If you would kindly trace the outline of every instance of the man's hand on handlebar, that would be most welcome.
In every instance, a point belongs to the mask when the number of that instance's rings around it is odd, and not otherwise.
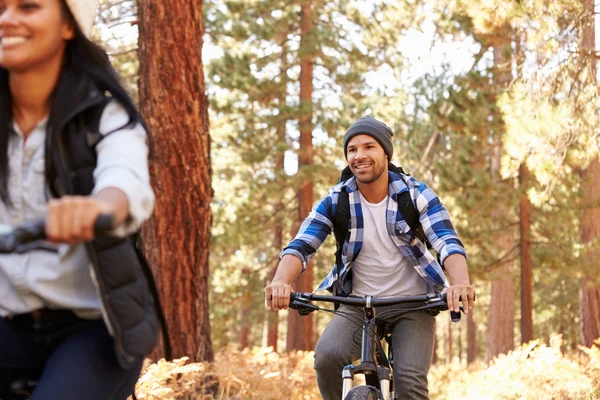
[[[52,242],[73,244],[93,240],[95,236],[94,227],[96,220],[100,214],[112,214],[113,210],[111,206],[106,202],[94,197],[88,196],[65,196],[58,199],[51,199],[48,204],[48,211],[46,221],[46,237]]]
[[[292,286],[284,282],[278,281],[274,281],[265,287],[265,304],[267,309],[275,311],[284,310],[288,308],[290,301],[290,294],[292,290]]]
[[[459,312],[460,310],[460,303],[462,302],[464,313],[468,313],[472,309],[475,296],[474,288],[470,285],[452,285],[446,290],[448,308],[450,311]]]

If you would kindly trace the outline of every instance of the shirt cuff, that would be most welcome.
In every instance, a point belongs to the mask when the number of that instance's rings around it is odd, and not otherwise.
[[[106,188],[115,188],[123,192],[128,199],[129,207],[129,214],[125,222],[121,224],[108,234],[120,237],[125,237],[139,230],[142,223],[151,215],[154,205],[154,194],[145,184],[137,183],[136,175],[126,170],[118,168],[111,168],[111,170],[107,170],[101,182],[94,187],[92,194],[95,194]]]
[[[298,251],[294,249],[284,249],[280,255],[279,260],[280,260],[286,255],[292,255],[296,257],[301,261],[302,265],[302,272],[306,271],[307,265],[307,259]]]
[[[455,244],[450,244],[445,246],[440,254],[441,264],[443,267],[445,259],[449,256],[453,254],[460,254],[467,258],[467,255],[465,250],[462,246]]]

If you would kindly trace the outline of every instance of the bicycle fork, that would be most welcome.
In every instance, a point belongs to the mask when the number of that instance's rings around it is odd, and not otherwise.
[[[367,305],[365,308],[365,314],[366,320],[363,326],[361,345],[361,363],[356,366],[352,364],[345,366],[342,372],[342,399],[345,399],[347,395],[354,386],[354,378],[355,374],[365,374],[365,376],[370,376],[378,380],[380,390],[384,400],[392,400],[390,389],[391,372],[390,368],[384,366],[380,366],[373,353],[373,349],[374,341],[379,340],[375,330],[376,328],[374,319],[375,311],[370,302],[370,296],[367,296]]]

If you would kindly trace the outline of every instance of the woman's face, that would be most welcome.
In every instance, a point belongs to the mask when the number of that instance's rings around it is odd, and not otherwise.
[[[65,17],[61,0],[0,0],[0,66],[10,72],[24,72],[41,67],[62,58],[67,41],[74,37],[74,29]]]

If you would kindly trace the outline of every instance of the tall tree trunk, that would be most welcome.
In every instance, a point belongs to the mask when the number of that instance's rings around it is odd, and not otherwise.
[[[272,347],[274,352],[278,352],[278,339],[279,317],[278,312],[266,311],[265,317],[266,321],[266,328],[263,339],[263,347]],[[274,238],[273,245],[276,251],[281,250],[283,242],[283,230],[282,225],[278,218],[276,217],[274,232]],[[267,279],[268,280],[267,284],[271,282],[276,272],[278,264],[278,260],[277,260]],[[283,168],[283,155],[281,158],[282,170]],[[280,203],[275,207],[281,207]],[[277,165],[279,165],[279,160],[277,160]]]
[[[252,307],[252,291],[250,287],[246,287],[244,292],[239,300],[240,308],[239,312],[240,314],[238,319],[239,323],[239,330],[238,337],[239,349],[242,350],[251,347],[251,341],[250,337],[253,323],[254,323],[254,319],[251,315]],[[243,268],[242,272],[243,276],[248,276],[252,273],[249,268]]]
[[[531,203],[526,191],[528,187],[529,173],[527,167],[524,163],[520,165],[519,172],[520,196],[519,194],[520,212],[520,253],[521,275],[521,343],[526,343],[533,340],[533,331],[532,310],[533,306],[532,295],[532,266],[531,243]]]
[[[515,290],[513,280],[514,264],[512,251],[515,243],[510,221],[511,210],[510,204],[500,203],[492,218],[499,224],[498,234],[492,239],[497,243],[498,253],[502,258],[498,266],[491,274],[491,300],[488,329],[488,343],[487,356],[488,360],[502,353],[506,353],[514,348],[514,302]],[[498,42],[494,44],[494,80],[496,89],[499,93],[507,88],[511,80],[511,64],[512,52],[510,40],[510,27],[505,27],[497,32],[496,38]],[[494,134],[495,146],[492,158],[492,173],[497,184],[497,190],[499,194],[511,192],[509,182],[503,181],[500,175],[501,158],[503,151],[502,137],[504,132],[504,124],[499,113],[493,117],[496,121]]]
[[[438,337],[437,332],[434,332],[434,342],[432,358],[432,364],[437,364],[438,360],[438,347],[439,341]]]
[[[463,333],[462,324],[458,324],[457,327],[458,332],[457,335],[457,340],[458,350],[457,348],[458,358],[459,362],[462,362],[463,356]]]
[[[446,345],[446,363],[448,364],[452,362],[453,343],[452,332],[452,322],[448,318],[447,325],[447,330],[446,334],[447,338]]]
[[[301,31],[300,54],[300,114],[299,121],[300,139],[299,162],[299,173],[305,167],[313,165],[312,127],[312,103],[313,81],[313,54],[314,48],[312,0],[304,0],[301,5],[301,16],[300,25]],[[296,312],[290,312],[288,322],[288,343],[287,350],[310,350],[314,348],[313,337],[313,321],[312,314],[301,318]],[[307,217],[310,212],[314,202],[313,181],[307,177],[298,190],[298,229],[303,220]],[[296,281],[294,287],[296,291],[312,292],[313,288],[313,262],[310,261],[306,270]]]
[[[475,362],[477,354],[477,345],[476,326],[475,324],[473,310],[469,310],[471,311],[467,315],[467,364],[471,364],[471,363]]]
[[[580,339],[583,346],[591,347],[596,339],[600,338],[600,286],[598,282],[598,262],[600,254],[597,243],[592,244],[600,239],[600,163],[597,156],[592,162],[581,174],[582,197],[584,204],[583,217],[581,223],[581,240],[584,245],[591,244],[590,248],[586,251],[585,273],[580,282]]]
[[[584,275],[580,281],[580,337],[582,345],[590,347],[596,339],[600,338],[600,286],[598,282],[598,262],[600,254],[597,242],[600,238],[600,164],[597,153],[590,165],[581,172],[581,192],[583,204],[583,217],[581,223],[581,240],[583,244],[592,244],[585,254],[586,259]],[[594,0],[583,0],[585,14],[581,42],[582,52],[585,56],[585,61],[588,66],[590,83],[597,86],[597,67],[595,55],[596,48],[595,41],[595,27]]]
[[[278,336],[279,316],[278,312],[266,311],[266,336],[264,341],[263,339],[263,347],[272,347],[274,352],[277,352],[278,348]],[[274,235],[274,247],[277,249],[281,249],[282,243],[283,241],[282,228],[280,223],[276,222],[276,225]],[[276,271],[278,262],[269,274],[268,283],[272,281]]]
[[[139,3],[139,21],[140,97],[141,109],[152,135],[151,178],[157,195],[154,215],[144,227],[143,236],[146,253],[156,274],[171,338],[174,358],[188,356],[193,361],[213,361],[213,353],[210,334],[208,298],[208,266],[211,217],[210,206],[212,197],[209,128],[202,59],[203,18],[202,3],[194,0],[146,0]]]
[[[281,69],[280,77],[281,81],[278,96],[280,111],[277,117],[277,127],[276,131],[277,139],[276,174],[285,175],[285,151],[287,150],[286,139],[286,129],[287,117],[282,117],[288,114],[282,112],[287,103],[287,84],[288,82],[287,73],[289,69],[287,45],[288,36],[289,32],[281,32],[279,39],[279,44],[282,48],[280,57]],[[275,221],[273,245],[276,253],[282,250],[283,243],[283,223],[282,219],[283,203],[280,196],[279,199],[275,204]],[[279,323],[278,313],[268,312],[268,324],[266,345],[273,348],[273,351],[277,352],[278,331]],[[269,283],[272,279],[276,271],[278,262],[277,261],[269,277]]]

